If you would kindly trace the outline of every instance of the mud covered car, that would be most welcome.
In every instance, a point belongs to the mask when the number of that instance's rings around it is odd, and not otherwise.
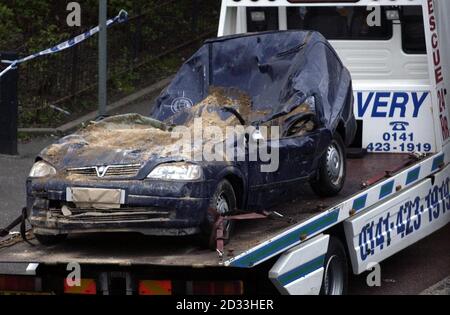
[[[196,54],[185,63],[173,81],[158,98],[150,118],[134,114],[111,117],[91,123],[76,133],[60,140],[40,153],[27,181],[27,208],[35,235],[42,244],[53,244],[70,234],[100,232],[135,232],[151,235],[201,235],[206,244],[213,245],[215,240],[215,224],[219,216],[226,216],[237,210],[260,210],[291,198],[300,183],[309,182],[319,195],[330,196],[339,193],[345,183],[346,165],[345,147],[351,143],[357,130],[353,112],[353,95],[350,75],[324,37],[316,32],[286,31],[226,37],[208,41]],[[272,161],[248,158],[264,145],[269,153],[277,152],[275,168],[263,171]],[[216,133],[225,132],[210,138],[196,134],[197,122],[201,117],[201,127],[215,126]],[[223,148],[234,148],[240,153],[231,157],[216,148],[226,143]],[[208,159],[202,154],[207,146],[216,159]],[[225,233],[229,234],[233,226],[232,221],[225,221]],[[235,127],[232,142],[225,131],[230,127]],[[278,130],[277,138],[271,133],[262,130]]]

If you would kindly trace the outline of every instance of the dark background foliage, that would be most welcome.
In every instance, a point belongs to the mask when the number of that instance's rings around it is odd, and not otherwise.
[[[128,11],[130,19],[127,23],[114,26],[108,30],[108,58],[109,98],[110,102],[120,98],[175,72],[182,62],[198,48],[204,39],[216,36],[220,5],[220,0],[108,0],[108,17],[115,17],[122,8]],[[19,118],[21,127],[54,127],[97,108],[97,35],[79,45],[63,52],[31,61],[20,66],[19,71]],[[98,0],[80,0],[82,15],[81,27],[69,27],[65,21],[69,13],[66,9],[68,1],[54,0],[1,0],[0,5],[0,51],[15,51],[22,57],[43,50],[79,34],[98,24]],[[55,106],[69,112],[70,116],[55,109]]]

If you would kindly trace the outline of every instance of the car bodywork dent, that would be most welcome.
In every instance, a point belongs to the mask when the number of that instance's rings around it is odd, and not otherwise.
[[[351,77],[349,72],[342,64],[335,51],[322,35],[317,32],[293,31],[279,31],[254,34],[234,35],[210,40],[184,64],[172,82],[157,100],[152,116],[159,120],[164,120],[186,107],[200,102],[207,97],[211,87],[237,88],[251,97],[252,111],[269,111],[270,115],[264,120],[271,120],[290,113],[297,107],[303,105],[309,97],[314,97],[318,113],[327,129],[334,131],[340,122],[353,124],[356,122],[347,120],[351,115],[343,110],[351,111],[352,107],[346,108],[345,103],[352,101]],[[353,140],[355,127],[353,126],[346,131],[350,134],[342,138]]]

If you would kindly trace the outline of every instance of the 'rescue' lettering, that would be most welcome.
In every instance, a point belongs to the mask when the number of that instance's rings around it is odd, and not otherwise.
[[[425,102],[430,92],[371,92],[367,93],[361,92],[357,92],[357,115],[359,119],[368,115],[373,118],[406,118],[412,109],[411,118],[418,118],[422,106]]]
[[[434,0],[428,0],[429,27],[431,35],[431,42],[434,71],[434,75],[436,84],[437,95],[439,104],[439,117],[441,125],[442,138],[445,142],[449,137],[450,139],[450,134],[448,116],[445,98],[447,91],[445,87],[445,80],[442,68],[441,51],[440,53],[439,39],[437,31],[437,26],[435,13]]]
[[[434,13],[434,4],[433,0],[428,0],[429,21],[430,25],[430,30],[432,34],[431,37],[431,43],[433,50],[433,59],[436,84],[438,84],[444,81],[441,62],[441,56],[439,46],[439,41],[437,33],[437,28],[436,19]]]

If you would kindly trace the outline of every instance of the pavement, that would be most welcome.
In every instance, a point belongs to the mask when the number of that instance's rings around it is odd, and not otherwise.
[[[357,276],[351,275],[349,283],[349,293],[354,295],[365,294],[370,295],[397,294],[450,295],[450,224],[448,226],[385,261],[381,265],[382,279],[380,287],[368,287],[366,283],[367,274]],[[25,204],[25,180],[37,154],[44,148],[55,141],[56,137],[49,136],[34,138],[30,141],[19,144],[19,155],[15,157],[0,155],[0,227],[4,227],[20,214],[20,210]],[[112,114],[119,114],[131,112],[145,115],[149,114],[153,98],[157,96],[156,91],[154,94],[113,111]],[[2,271],[8,270],[8,266],[3,266]],[[12,270],[18,271],[13,267]]]
[[[54,142],[57,138],[47,137],[38,137],[27,143],[21,143],[19,146],[19,156],[12,156],[0,155],[0,226],[4,226],[20,215],[22,209],[26,204],[25,198],[26,194],[25,181],[37,155],[42,149]]]
[[[423,295],[450,295],[450,277],[447,277],[447,278],[441,281],[435,285],[425,290],[420,294]]]

